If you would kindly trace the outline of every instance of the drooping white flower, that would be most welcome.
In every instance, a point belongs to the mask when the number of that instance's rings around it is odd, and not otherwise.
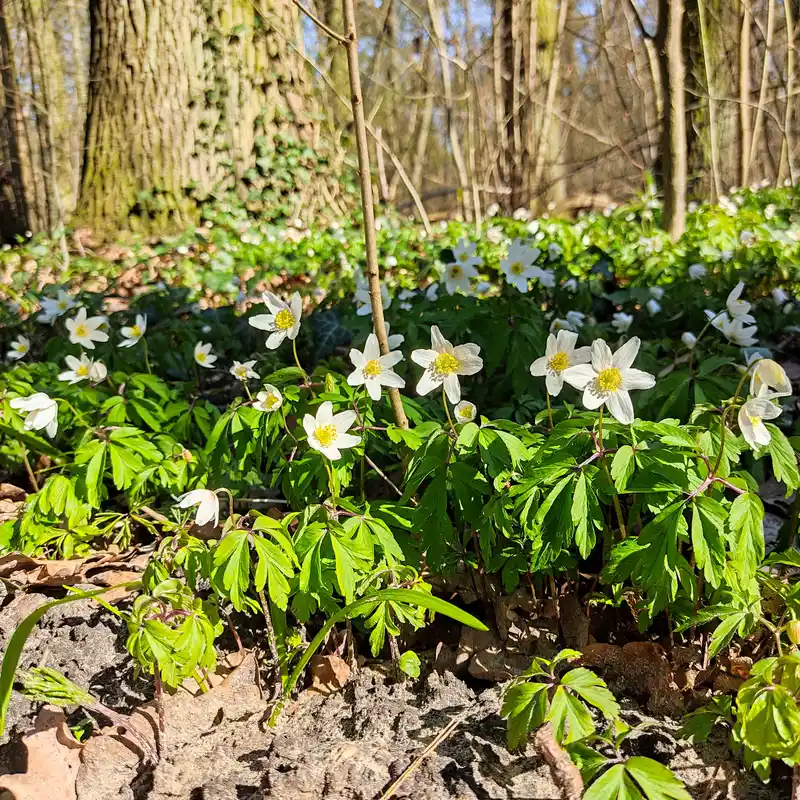
[[[550,243],[548,246],[548,260],[553,261],[559,258],[563,254],[563,249],[556,243]]]
[[[772,220],[775,215],[777,208],[775,204],[768,204],[764,209],[764,216],[766,220]]]
[[[551,396],[558,396],[563,386],[565,370],[574,365],[587,364],[591,359],[591,348],[587,346],[576,348],[578,333],[562,329],[558,331],[557,335],[550,334],[547,339],[545,355],[534,361],[530,367],[531,375],[535,377],[545,377],[546,389]]]
[[[253,404],[253,407],[260,411],[269,412],[275,411],[280,408],[283,402],[283,397],[280,391],[274,385],[265,384],[262,391],[259,391]]]
[[[692,333],[687,331],[681,335],[681,340],[684,345],[691,351],[695,346],[697,341],[697,337]]]
[[[641,344],[639,337],[632,337],[613,354],[605,341],[599,339],[594,341],[591,348],[591,364],[583,364],[568,368],[562,376],[565,381],[583,392],[583,404],[588,409],[593,410],[605,405],[614,418],[625,425],[633,422],[635,415],[629,392],[635,389],[649,389],[655,385],[655,379],[653,375],[632,367]]]
[[[60,316],[74,308],[76,304],[74,300],[68,293],[63,290],[59,290],[56,298],[41,298],[42,313],[38,316],[38,320],[46,324],[51,324]]]
[[[381,398],[382,386],[402,388],[406,385],[404,379],[395,373],[393,367],[403,359],[401,351],[391,351],[384,356],[381,355],[377,336],[372,332],[368,337],[363,352],[352,348],[349,355],[355,369],[348,377],[347,381],[350,386],[358,386],[365,385],[370,398],[375,402]]]
[[[733,344],[742,347],[751,347],[758,343],[755,337],[757,330],[757,326],[745,327],[744,322],[740,319],[730,319],[725,311],[717,316],[712,312],[707,310],[705,313],[712,321],[712,326],[721,332]]]
[[[442,336],[438,326],[432,326],[431,331],[432,349],[417,349],[412,352],[411,359],[425,370],[416,388],[418,394],[424,395],[443,385],[448,399],[454,405],[460,401],[460,386],[457,375],[473,375],[481,370],[484,361],[479,357],[480,347],[472,343],[454,346]]]
[[[7,357],[9,361],[14,361],[22,358],[30,351],[30,342],[28,338],[23,335],[17,335],[19,336],[10,343],[10,349],[7,353]]]
[[[705,265],[699,263],[695,263],[690,266],[688,270],[688,273],[691,279],[698,280],[704,278],[707,274],[707,269]]]
[[[661,304],[654,298],[652,298],[646,302],[646,308],[651,315],[655,315],[659,313],[662,309]]]
[[[292,295],[290,304],[280,299],[273,292],[265,292],[262,297],[270,312],[254,316],[249,319],[249,324],[257,329],[271,332],[266,341],[266,346],[270,349],[277,349],[287,337],[293,341],[297,336],[300,328],[302,312],[302,299],[297,291]]]
[[[390,335],[390,324],[385,321],[385,327],[387,335],[388,345],[390,351],[395,350],[403,344],[405,335],[399,334]],[[374,327],[372,332],[375,333]]]
[[[368,288],[361,288],[356,290],[354,296],[354,300],[358,306],[356,314],[360,316],[372,315],[372,309],[369,290]],[[381,284],[381,298],[382,306],[384,310],[388,309],[391,305],[392,300],[389,294],[388,288],[385,284]]]
[[[654,286],[649,288],[649,292],[651,296],[657,300],[661,300],[664,295],[664,289],[658,286]]]
[[[494,244],[500,244],[505,238],[504,231],[500,225],[490,226],[486,233],[486,239]]]
[[[630,328],[634,319],[633,315],[622,312],[618,312],[613,315],[611,324],[618,333],[622,334],[627,332]]]
[[[194,351],[194,361],[200,366],[206,368],[211,369],[217,359],[216,355],[211,353],[212,345],[211,343],[198,342],[195,346]]]
[[[91,350],[95,349],[95,342],[106,342],[109,338],[108,334],[99,328],[107,324],[107,319],[103,316],[88,317],[85,308],[81,307],[74,318],[66,320],[66,325],[71,343],[80,345],[85,348]]]
[[[755,319],[749,312],[751,307],[750,303],[740,299],[744,286],[744,282],[740,281],[730,293],[726,301],[726,307],[731,319],[735,320],[739,320],[743,323],[754,323]]]
[[[566,320],[573,326],[573,330],[581,328],[585,324],[586,314],[579,311],[573,310],[566,313]]]
[[[782,288],[777,287],[772,290],[771,294],[773,299],[776,304],[780,306],[784,306],[790,299],[788,293]]]
[[[179,497],[178,507],[183,509],[197,506],[194,523],[198,526],[202,526],[212,522],[216,528],[219,523],[219,501],[215,492],[205,489],[197,489],[184,494]]]
[[[739,411],[737,419],[742,434],[746,441],[751,447],[770,445],[771,435],[763,421],[777,418],[781,413],[781,407],[775,404],[766,396],[748,398]]]
[[[545,269],[534,266],[532,269],[532,278],[539,281],[541,284],[547,288],[553,288],[556,284],[556,280],[554,271],[550,269]]]
[[[147,328],[147,319],[146,315],[137,314],[135,324],[131,326],[122,327],[120,331],[123,339],[119,346],[125,348],[129,348],[133,346],[141,340],[145,333]]]
[[[792,395],[792,387],[791,382],[782,366],[773,360],[766,358],[761,358],[753,369],[751,375],[750,394],[756,396],[767,394],[776,397],[787,397]]]
[[[11,408],[27,414],[23,426],[25,430],[45,430],[48,437],[52,438],[56,435],[58,427],[57,415],[58,411],[57,403],[46,394],[39,392],[27,397],[14,398],[10,402]]]
[[[752,246],[756,243],[757,237],[752,231],[746,230],[741,232],[740,237],[740,241],[741,245],[748,248]]]
[[[477,412],[476,406],[473,403],[463,400],[454,406],[454,411],[456,419],[456,423],[461,424],[471,422],[476,418]]]
[[[439,284],[434,282],[427,286],[425,293],[425,297],[427,301],[431,302],[435,302],[438,298]]]
[[[571,294],[575,294],[578,290],[578,281],[574,278],[569,278],[564,284],[564,289]]]
[[[656,236],[650,237],[642,237],[639,239],[638,246],[642,248],[645,253],[649,255],[660,252],[663,248],[663,243],[660,237]]]
[[[486,212],[486,217],[493,217],[497,215],[500,210],[499,203],[493,202],[487,207]]]
[[[315,416],[306,413],[303,420],[303,426],[308,438],[309,446],[318,451],[331,460],[338,460],[341,456],[341,450],[351,448],[361,443],[361,437],[346,433],[356,420],[356,411],[347,410],[334,415],[332,403],[326,400],[319,407]]]
[[[446,291],[451,295],[458,290],[465,294],[470,294],[470,280],[477,277],[477,267],[482,264],[482,259],[475,254],[476,245],[461,238],[453,249],[454,262],[445,265],[444,283]]]
[[[519,240],[514,240],[509,246],[507,255],[501,262],[500,269],[504,272],[507,282],[523,293],[528,292],[528,282],[533,276],[533,266],[542,252],[537,248],[531,248],[525,245]]]
[[[241,362],[234,360],[232,366],[229,371],[235,378],[245,383],[249,379],[258,379],[259,377],[258,373],[253,368],[256,360]]]
[[[519,221],[525,221],[530,219],[531,215],[531,211],[529,209],[522,207],[518,207],[513,213],[513,219]]]
[[[105,365],[101,362],[92,360],[84,353],[78,358],[69,354],[64,358],[69,369],[59,374],[58,379],[72,385],[83,381],[87,379],[94,383],[98,383],[106,378],[107,372]]]

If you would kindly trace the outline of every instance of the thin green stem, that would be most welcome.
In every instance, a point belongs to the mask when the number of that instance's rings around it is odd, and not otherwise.
[[[246,394],[250,402],[253,402],[253,397],[249,388],[246,380],[242,382]]]
[[[444,384],[442,387],[442,400],[445,412],[452,431],[455,436],[456,433],[455,426],[451,415],[449,409]]]
[[[601,407],[599,412],[598,427],[598,446],[600,453],[600,459],[610,484],[613,486],[613,480],[608,465],[603,442],[603,408]],[[627,532],[622,509],[618,494],[616,493],[616,489],[614,486],[613,502],[620,530],[621,539],[627,539]]]
[[[688,363],[688,368],[690,375],[692,369],[695,352],[699,343],[703,336],[716,319],[726,312],[725,310],[719,312],[708,320],[706,324],[701,330],[695,341],[694,346],[689,350],[690,356]]]
[[[727,419],[728,413],[731,409],[735,408],[740,394],[746,380],[750,372],[758,362],[756,361],[745,370],[738,384],[734,395],[729,406],[724,411],[722,415],[721,422],[720,444],[718,454],[711,474],[716,475],[722,460],[727,429]]]
[[[308,383],[309,379],[306,372],[300,363],[296,345],[296,338],[292,340],[292,346],[295,363],[302,373],[305,383]]]
[[[38,492],[40,488],[35,474],[28,458],[28,450],[24,445],[20,444],[20,451],[22,459],[32,487],[35,492]]]
[[[325,460],[324,463],[328,476],[329,484],[329,488],[334,507],[336,509],[337,501],[337,496],[335,482],[333,474],[330,466],[327,460]]]
[[[548,415],[549,423],[550,430],[552,430],[554,426],[553,419],[552,410],[549,392],[546,389],[546,398]]]
[[[146,369],[148,374],[152,374],[151,366],[149,359],[149,352],[146,338],[142,337],[141,342],[142,340],[144,351],[144,357]]]
[[[78,410],[67,400],[63,398],[56,398],[56,401],[62,403],[68,407],[72,411],[74,415],[80,419],[82,423],[87,427],[91,427],[91,424],[87,420],[85,416]]]
[[[214,491],[216,495],[222,492],[228,495],[229,514],[232,517],[234,513],[234,499],[232,493],[227,487],[222,487]]]

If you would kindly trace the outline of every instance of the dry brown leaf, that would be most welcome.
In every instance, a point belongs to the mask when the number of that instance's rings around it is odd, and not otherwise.
[[[0,776],[0,789],[10,793],[12,800],[77,800],[75,783],[79,768],[82,745],[75,740],[66,725],[64,713],[61,709],[46,705],[36,718],[33,729],[21,738],[27,752],[27,769],[25,773]]]
[[[128,557],[118,553],[98,552],[86,558],[54,560],[30,557],[20,553],[12,553],[0,557],[0,578],[6,579],[19,586],[57,586],[81,584],[93,584],[104,586],[137,578],[146,565],[148,555],[144,554]],[[114,579],[118,575],[122,576],[121,580]]]
[[[327,655],[323,656],[313,656],[310,666],[312,677],[312,685],[309,690],[320,694],[327,695],[342,689],[349,679],[351,671],[346,661],[337,655]]]

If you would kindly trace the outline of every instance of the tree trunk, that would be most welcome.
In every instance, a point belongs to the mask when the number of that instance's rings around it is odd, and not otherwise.
[[[268,157],[281,136],[308,141],[314,131],[309,110],[309,83],[302,63],[286,41],[294,41],[296,11],[290,0],[256,0],[90,0],[91,50],[85,157],[77,219],[99,228],[125,227],[159,229],[183,226],[194,217],[198,203],[221,191],[269,188],[269,170],[253,171],[258,156]]]
[[[739,182],[741,186],[746,186],[749,181],[751,144],[752,139],[751,122],[751,89],[750,85],[751,77],[750,53],[751,45],[751,27],[752,23],[749,0],[742,0],[741,30],[739,44],[739,111],[740,133],[740,161]]]
[[[30,221],[22,167],[20,134],[23,123],[20,109],[14,55],[4,10],[4,1],[0,0],[0,100],[2,104],[0,108],[0,240],[5,240],[24,233],[28,229]]]
[[[685,71],[683,58],[682,33],[684,8],[683,0],[659,0],[659,23],[656,40],[661,62],[661,76],[664,101],[664,117],[661,138],[661,150],[663,169],[664,204],[663,209],[663,226],[673,239],[679,238],[685,228],[687,174],[685,88]]]

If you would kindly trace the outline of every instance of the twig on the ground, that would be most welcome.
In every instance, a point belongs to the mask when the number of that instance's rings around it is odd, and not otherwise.
[[[451,735],[463,720],[463,715],[452,720],[426,747],[400,776],[397,780],[392,783],[386,791],[381,795],[380,800],[386,800],[395,795],[397,791],[400,787],[416,770],[424,759],[438,747],[445,739]]]

